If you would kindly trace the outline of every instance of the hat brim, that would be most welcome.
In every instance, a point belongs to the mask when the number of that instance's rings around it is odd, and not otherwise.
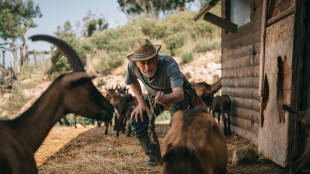
[[[133,53],[127,56],[127,59],[131,61],[140,61],[147,60],[152,58],[156,55],[157,55],[161,48],[161,45],[154,45],[155,51],[156,49],[155,53],[149,56],[142,58],[137,58],[133,55],[135,54]]]

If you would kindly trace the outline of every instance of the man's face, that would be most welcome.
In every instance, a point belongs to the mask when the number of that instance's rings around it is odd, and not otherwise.
[[[147,77],[150,78],[154,76],[155,74],[157,69],[158,55],[157,55],[152,58],[147,60],[141,61],[137,61],[135,62],[138,67],[143,74]]]

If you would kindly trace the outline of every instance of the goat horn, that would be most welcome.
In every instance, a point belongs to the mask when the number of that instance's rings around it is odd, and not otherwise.
[[[74,72],[85,72],[84,67],[81,61],[81,60],[76,52],[69,44],[62,40],[58,38],[52,36],[46,35],[34,35],[28,38],[32,40],[33,41],[37,41],[41,40],[46,41],[53,44],[54,45],[63,53],[65,54]]]

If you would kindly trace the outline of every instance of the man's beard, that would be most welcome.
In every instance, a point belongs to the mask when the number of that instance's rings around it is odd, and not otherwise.
[[[148,77],[153,77],[155,74],[155,70],[154,69],[150,69],[146,71],[144,71],[144,74]]]

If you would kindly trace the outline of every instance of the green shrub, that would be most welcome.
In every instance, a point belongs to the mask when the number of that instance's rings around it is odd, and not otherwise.
[[[5,116],[1,116],[0,119],[1,120],[9,120],[9,116],[7,115],[3,115]]]
[[[15,90],[17,91],[13,91],[11,96],[9,98],[7,102],[2,106],[4,110],[7,110],[9,115],[11,115],[18,116],[18,112],[24,105],[28,100],[28,98],[24,96],[20,90]]]
[[[192,51],[186,51],[188,52],[184,52],[181,57],[182,61],[182,64],[184,64],[188,63],[192,61],[193,57]]]
[[[169,49],[172,56],[176,55],[176,53],[177,49],[181,49],[184,44],[184,43],[187,38],[186,34],[182,33],[177,33],[173,35],[171,35],[164,40],[166,44],[166,47]]]
[[[122,65],[126,57],[126,52],[112,52],[108,54],[101,54],[103,53],[97,54],[95,55],[95,59],[99,59],[100,61],[100,62],[96,67],[97,71],[98,71],[105,74],[109,73],[113,68],[116,68]]]
[[[195,48],[194,46],[194,51],[198,53],[200,52],[204,52],[220,48],[221,44],[221,42],[219,41],[210,41],[212,42],[207,41],[203,41],[201,42],[197,42]]]
[[[160,121],[171,120],[171,116],[169,112],[167,111],[166,111],[162,113],[156,117],[156,121]]]

